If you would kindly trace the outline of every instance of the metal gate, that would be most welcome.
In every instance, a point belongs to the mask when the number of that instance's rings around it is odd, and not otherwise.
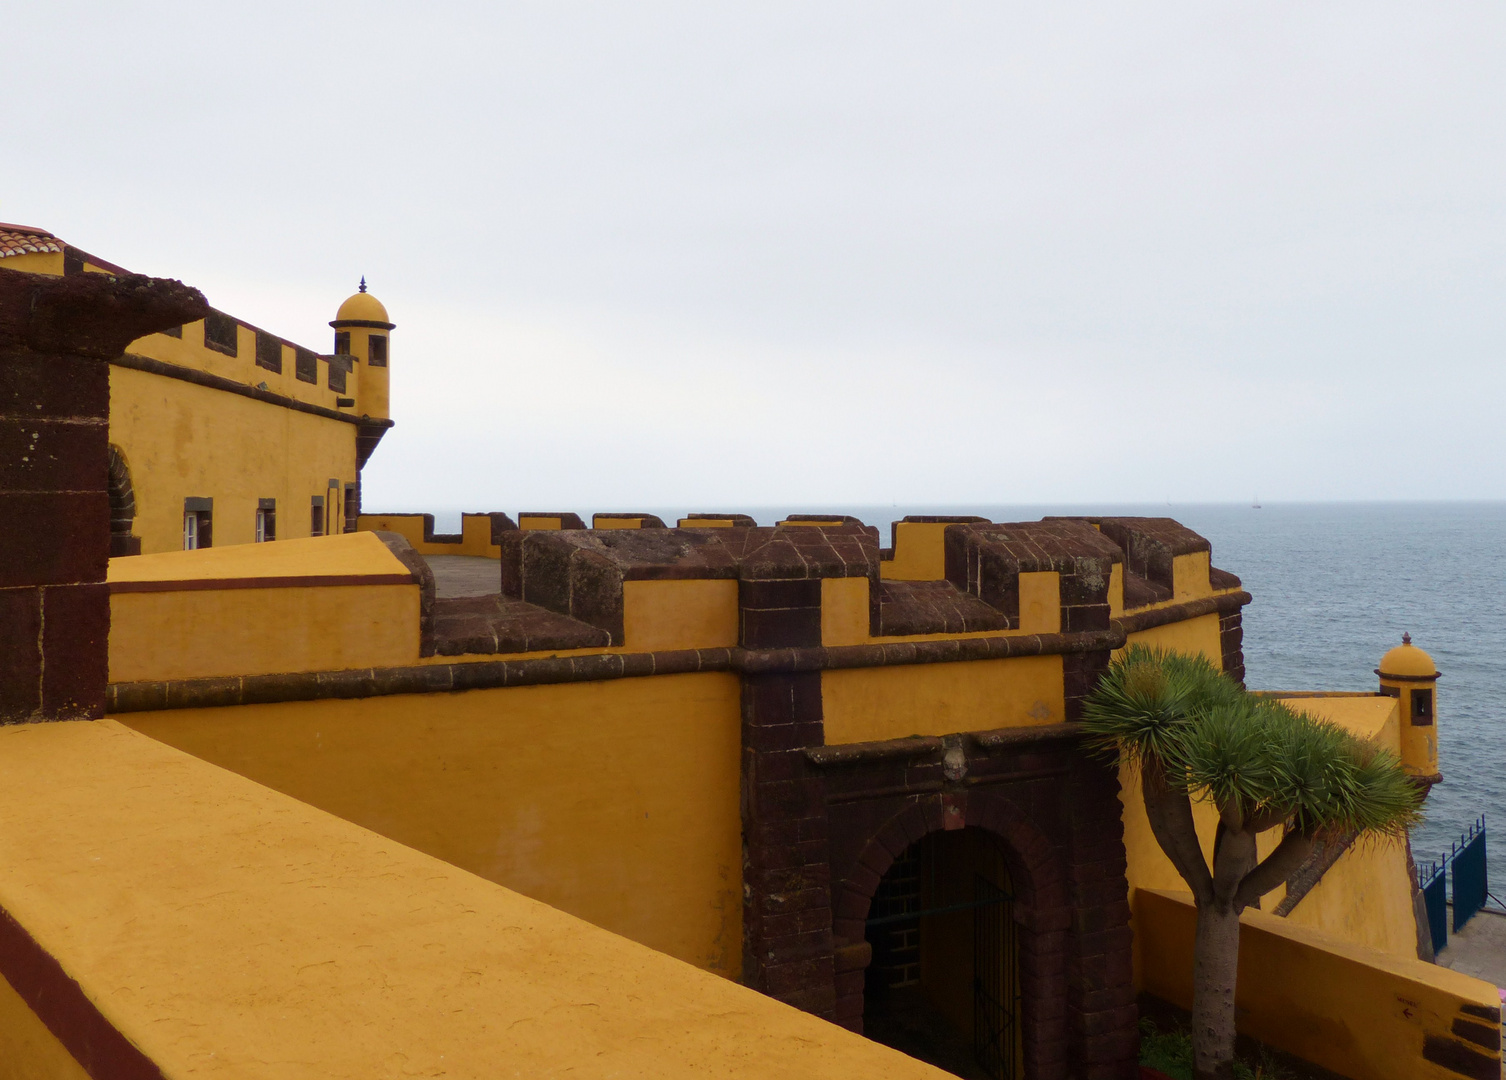
[[[993,1080],[1015,1080],[1020,997],[1019,991],[1017,925],[1013,919],[1012,895],[978,874],[975,879],[973,944],[974,948],[974,1052],[979,1065]]]

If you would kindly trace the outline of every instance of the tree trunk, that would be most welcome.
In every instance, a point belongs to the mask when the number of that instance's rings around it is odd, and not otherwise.
[[[1232,904],[1217,898],[1212,903],[1198,907],[1197,915],[1192,1018],[1195,1080],[1233,1080],[1233,1054],[1236,1035],[1235,994],[1238,969],[1239,917]]]

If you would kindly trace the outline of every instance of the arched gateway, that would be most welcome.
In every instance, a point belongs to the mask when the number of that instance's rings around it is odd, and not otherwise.
[[[812,1001],[823,969],[833,981],[832,1019],[961,1075],[1002,1080],[1129,1077],[1134,1066],[1136,1019],[1121,812],[1116,771],[1081,746],[1077,725],[1057,725],[804,749],[803,805],[825,811],[798,826],[813,837],[824,830],[830,870],[831,949],[829,967],[814,956],[806,968]]]

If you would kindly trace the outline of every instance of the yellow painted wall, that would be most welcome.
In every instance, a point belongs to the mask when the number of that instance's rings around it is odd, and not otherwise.
[[[326,482],[333,477],[342,483],[355,481],[355,426],[150,373],[111,366],[110,441],[121,448],[130,470],[137,504],[133,534],[141,538],[143,553],[182,549],[184,497],[213,497],[213,544],[219,546],[253,542],[258,499],[277,499],[277,536],[284,539],[310,536],[312,496],[330,497]],[[337,490],[337,512],[344,490]]]
[[[347,393],[341,394],[328,388],[328,364],[321,360],[316,363],[317,383],[308,383],[297,378],[294,349],[284,344],[282,351],[282,371],[276,373],[255,363],[255,331],[240,325],[237,336],[237,354],[233,357],[204,345],[204,320],[199,320],[183,326],[181,337],[163,334],[152,334],[132,342],[127,352],[227,378],[249,386],[265,383],[271,391],[296,400],[336,410],[338,396],[352,397],[350,390],[357,385],[358,369],[347,374]],[[340,410],[359,416],[360,409]],[[327,346],[313,350],[316,354],[327,351]]]
[[[687,675],[425,695],[128,714],[121,719],[133,728],[398,841],[698,966],[735,977],[741,964],[740,691],[736,675]]]
[[[1365,838],[1346,851],[1287,917],[1288,921],[1357,945],[1367,946],[1401,959],[1415,959],[1417,947],[1416,921],[1412,900],[1412,878],[1407,869],[1405,841]]]
[[[90,1080],[87,1073],[4,978],[0,978],[0,1080]]]
[[[739,633],[738,582],[730,579],[720,580],[633,580],[624,582],[624,649],[632,652],[737,646]]]
[[[437,543],[424,541],[424,522],[422,514],[363,514],[358,518],[357,532],[388,531],[403,536],[420,555],[459,555],[499,559],[501,546],[491,543],[490,518],[485,514],[462,514],[460,543]]]
[[[1210,551],[1201,551],[1173,557],[1173,600],[1178,603],[1213,595],[1209,577],[1210,565]]]
[[[0,259],[0,266],[12,270],[61,276],[64,268],[64,256],[62,252],[32,252],[18,255],[13,255]]]
[[[1064,722],[1064,698],[1061,656],[1029,656],[1010,659],[833,670],[821,673],[826,744],[838,744]]]
[[[1019,574],[1019,628],[1022,633],[1056,633],[1061,632],[1060,575],[1057,571],[1023,573]]]
[[[1457,1080],[1459,1075],[1423,1059],[1423,1042],[1428,1035],[1454,1040],[1453,1023],[1472,1019],[1460,1013],[1464,1004],[1495,1010],[1499,1005],[1495,986],[1451,970],[1343,942],[1274,916],[1247,910],[1241,921],[1239,976],[1236,995],[1239,1030],[1274,1047],[1355,1080]],[[1136,931],[1146,960],[1145,990],[1184,1008],[1190,1008],[1195,910],[1187,894],[1141,891],[1135,895]],[[1483,1034],[1495,1026],[1485,1022]]]
[[[256,588],[115,594],[111,598],[110,681],[123,682],[387,667],[414,664],[419,660],[419,588],[415,585]]]
[[[374,535],[358,533],[273,543],[161,553],[111,560],[107,579],[111,584],[110,679],[119,682],[333,670],[417,663],[419,650],[419,589],[417,584],[391,584],[392,577],[408,577],[409,571]],[[258,587],[262,581],[317,580],[333,576],[375,579],[371,584]],[[167,586],[175,591],[122,591],[142,586]]]
[[[1221,669],[1222,665],[1222,647],[1220,633],[1220,617],[1217,612],[1192,619],[1167,624],[1128,635],[1127,644],[1136,644],[1194,655],[1203,655]]]
[[[887,580],[940,580],[945,577],[944,536],[948,523],[895,522],[894,558],[880,563],[880,577]]]
[[[171,1078],[315,1080],[431,1076],[455,1080],[566,1076],[589,1080],[686,1080],[695,1077],[946,1080],[940,1071],[722,978],[710,975],[106,721],[11,726],[0,730],[0,819],[29,821],[28,828],[0,830],[0,905],[55,958],[125,1036]],[[544,762],[546,776],[581,749],[578,744]]]

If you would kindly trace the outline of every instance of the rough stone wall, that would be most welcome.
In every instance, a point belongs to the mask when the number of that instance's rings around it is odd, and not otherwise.
[[[206,309],[202,295],[175,282],[140,277],[81,274],[59,278],[0,269],[0,723],[102,717],[108,673],[109,598],[105,579],[111,548],[108,423],[109,405],[108,361],[139,336],[201,317]]]

